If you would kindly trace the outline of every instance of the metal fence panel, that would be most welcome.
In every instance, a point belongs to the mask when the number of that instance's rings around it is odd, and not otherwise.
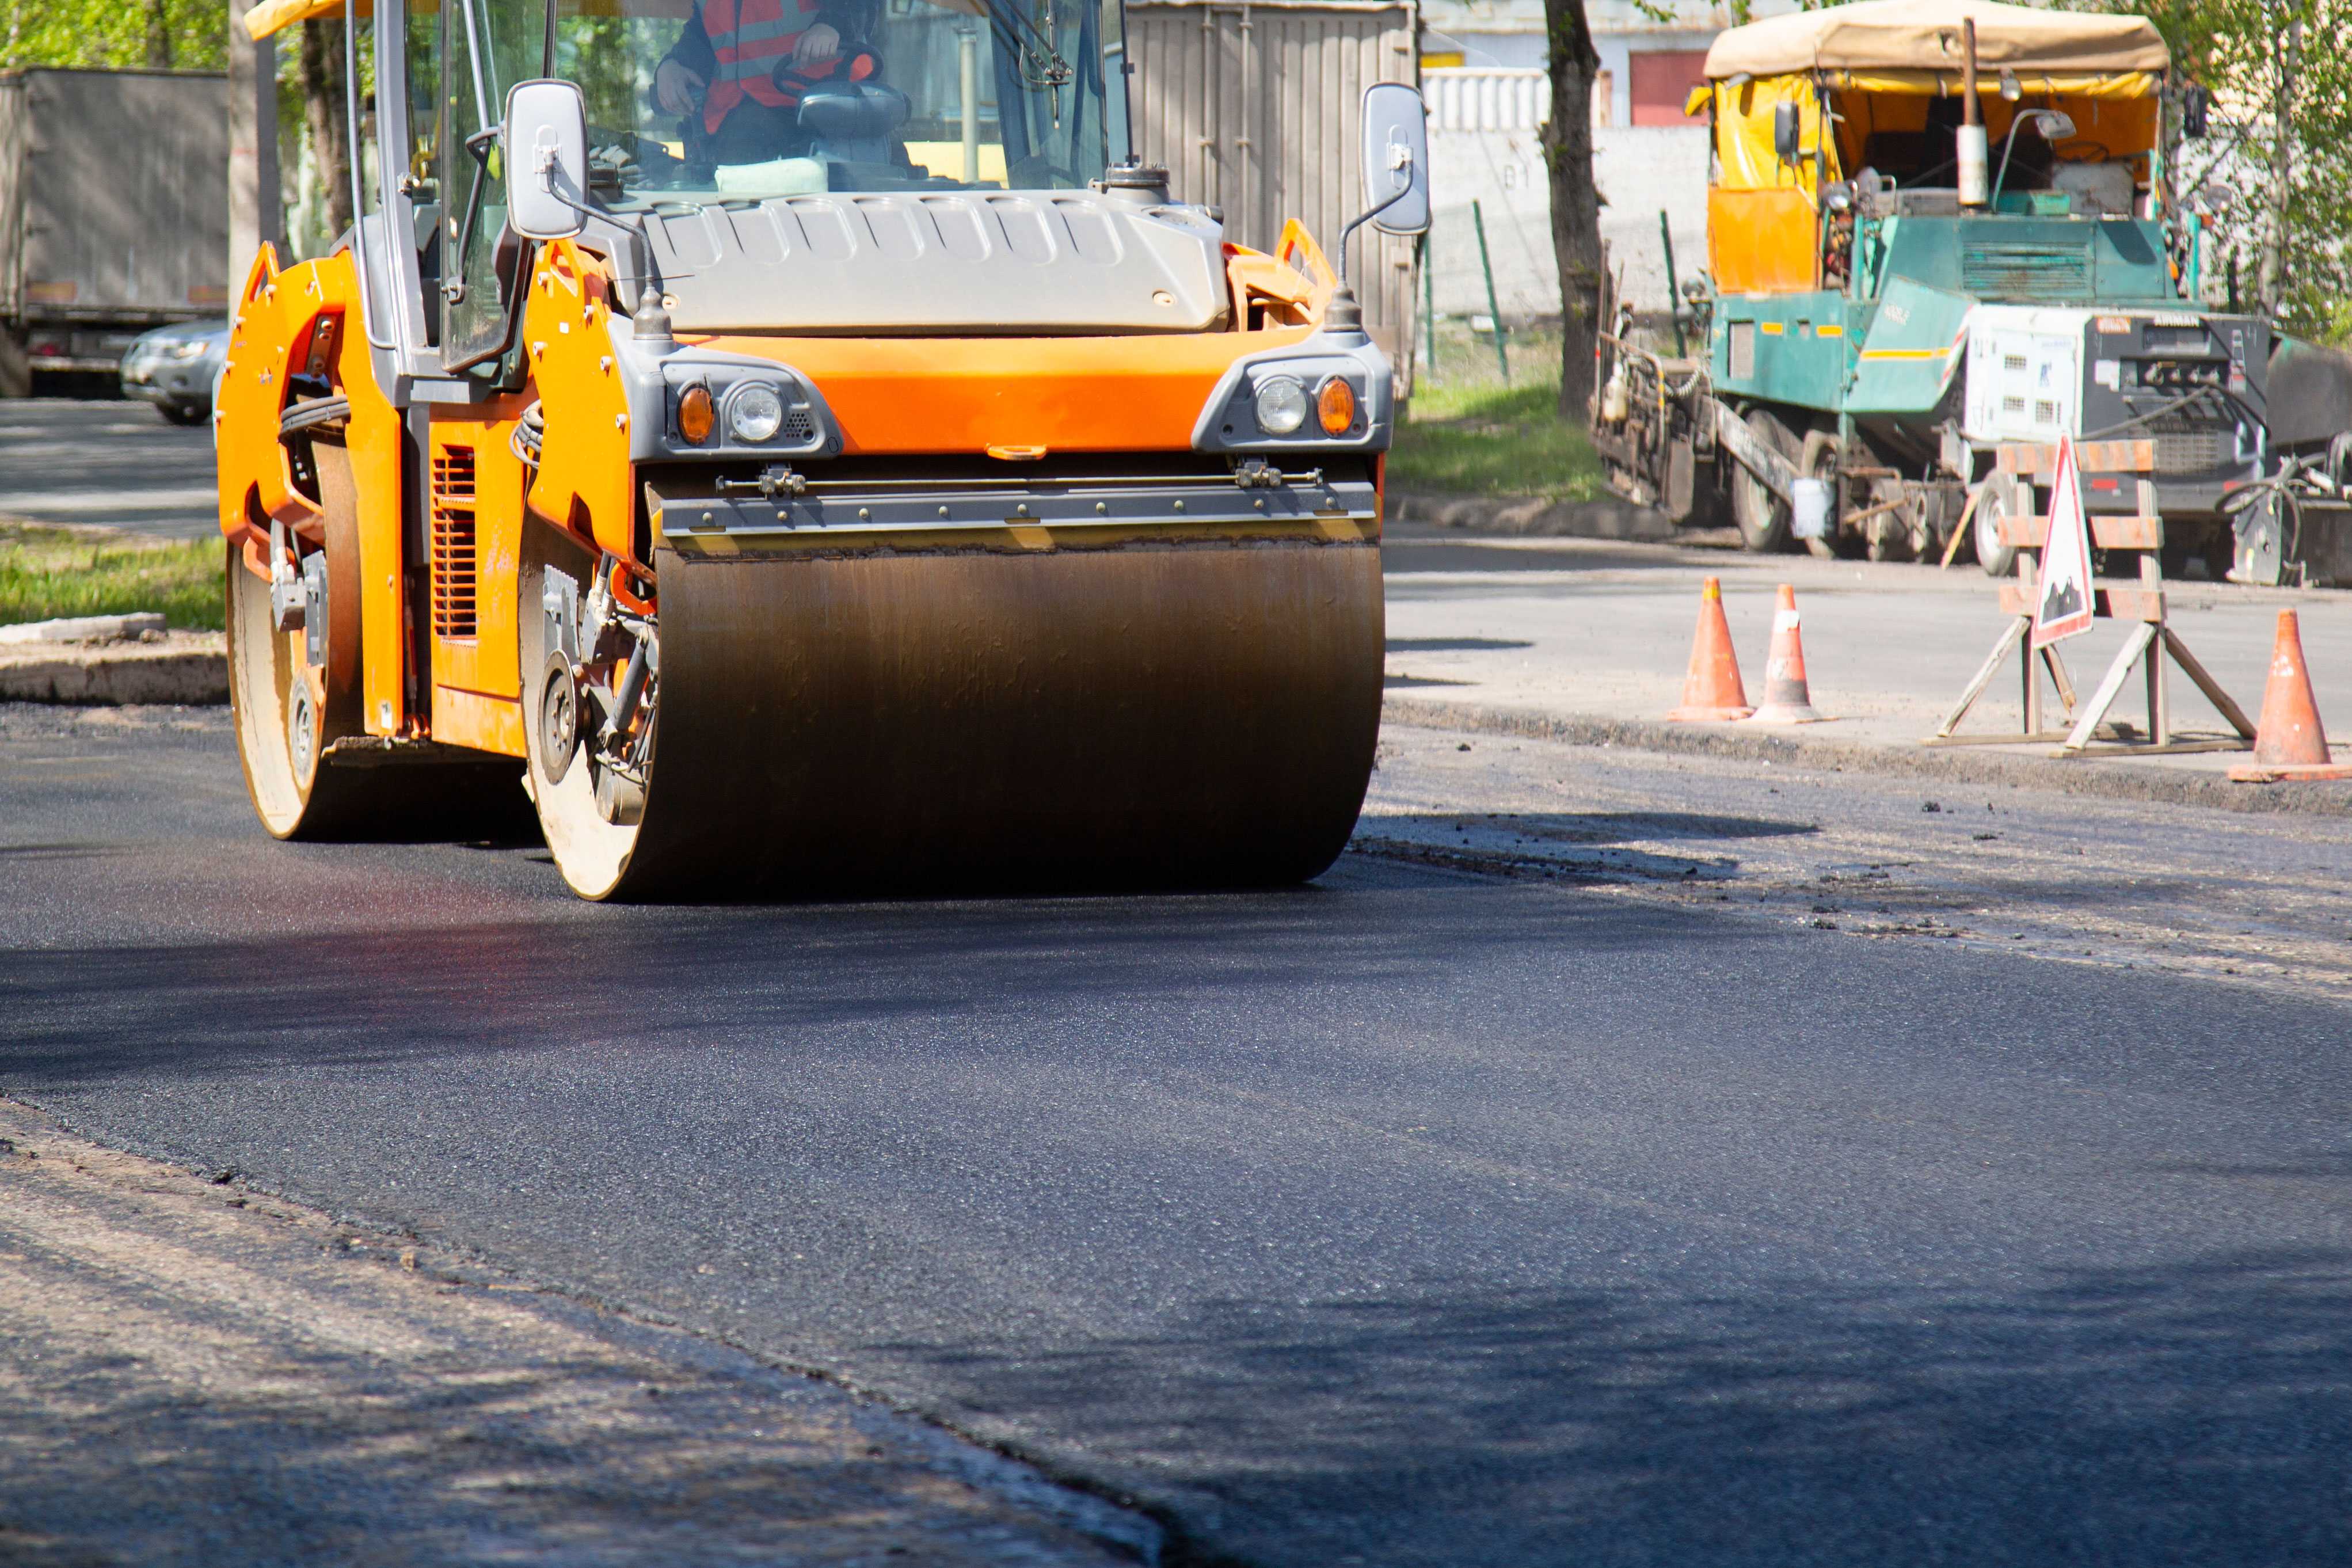
[[[1328,249],[1362,206],[1359,142],[1361,92],[1376,81],[1416,82],[1415,8],[1410,4],[1140,4],[1129,11],[1129,50],[1137,68],[1131,86],[1137,151],[1147,161],[1166,163],[1177,199],[1223,207],[1230,239],[1254,248],[1272,250],[1286,218],[1297,218]],[[1347,272],[1362,301],[1368,330],[1397,363],[1401,381],[1408,378],[1415,336],[1415,245],[1412,239],[1381,235],[1367,225],[1350,242]]]

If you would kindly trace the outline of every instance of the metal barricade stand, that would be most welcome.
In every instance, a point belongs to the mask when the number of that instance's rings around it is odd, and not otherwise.
[[[2042,691],[2029,636],[2035,616],[2037,553],[2047,542],[2050,518],[2037,507],[2035,486],[2055,479],[2056,447],[2007,443],[1996,448],[1996,468],[1984,484],[2003,487],[2006,504],[1999,527],[2001,544],[2017,547],[2016,581],[2000,584],[2001,609],[2011,621],[1927,745],[2059,742],[2051,755],[2148,754],[2246,750],[2252,746],[2256,728],[2168,625],[2161,559],[2165,528],[2153,485],[2154,441],[2084,442],[2074,448],[2080,472],[2138,475],[2136,515],[2090,514],[2094,549],[2137,554],[2138,576],[2095,580],[2095,616],[2138,622],[2080,712],[2074,689],[2055,645],[2038,651],[2065,710],[2065,728],[2044,730]],[[1960,735],[1955,732],[2013,647],[2023,649],[2021,732]],[[2168,654],[2237,732],[2231,736],[2177,734],[2170,725],[2164,660]],[[2143,663],[2148,721],[2146,740],[2134,739],[2133,726],[2106,718],[2137,663]]]

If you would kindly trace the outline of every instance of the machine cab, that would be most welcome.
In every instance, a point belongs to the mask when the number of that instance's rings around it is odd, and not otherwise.
[[[1690,107],[1711,113],[1714,157],[1708,200],[1710,268],[1718,293],[1777,295],[1830,289],[1867,300],[1894,276],[1990,300],[2157,300],[2172,295],[2162,232],[2159,95],[2169,57],[2147,20],[1944,0],[1876,0],[1769,19],[1720,36]],[[1989,155],[1979,184],[1970,144]],[[1965,103],[1972,81],[1977,112]]]

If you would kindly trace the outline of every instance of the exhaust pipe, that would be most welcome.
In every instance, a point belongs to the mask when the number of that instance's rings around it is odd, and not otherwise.
[[[1973,18],[1963,18],[1963,122],[1956,133],[1958,199],[1962,206],[1983,207],[1989,203],[1989,147],[1979,99],[1976,29]]]

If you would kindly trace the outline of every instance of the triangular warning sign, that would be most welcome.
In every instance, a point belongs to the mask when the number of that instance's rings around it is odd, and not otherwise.
[[[2049,531],[2042,557],[2038,597],[2031,643],[2036,649],[2090,629],[2094,616],[2094,593],[2090,540],[2075,454],[2071,437],[2061,436],[2053,488]]]

